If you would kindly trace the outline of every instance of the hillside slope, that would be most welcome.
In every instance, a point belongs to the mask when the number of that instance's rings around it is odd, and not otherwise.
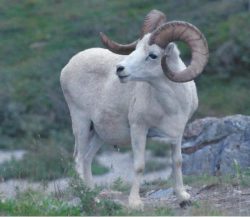
[[[197,79],[198,89],[200,100],[200,106],[196,115],[200,117],[211,115],[220,116],[237,113],[250,114],[249,81],[250,57],[250,30],[249,26],[250,14],[248,8],[248,1],[240,0],[236,1],[232,0],[191,0],[187,1],[183,0],[129,0],[125,1],[107,0],[66,1],[62,0],[1,0],[0,5],[0,118],[0,148],[7,148],[16,147],[28,149],[35,153],[39,152],[42,156],[47,155],[50,160],[54,160],[58,149],[61,155],[56,158],[71,159],[71,154],[73,147],[73,137],[71,133],[70,117],[60,88],[59,81],[60,70],[67,63],[71,56],[80,51],[92,47],[103,47],[97,34],[102,30],[114,39],[121,42],[131,42],[139,36],[139,31],[145,15],[154,8],[164,11],[169,20],[183,20],[188,21],[198,26],[207,37],[210,50],[210,58],[209,63],[201,77]],[[184,59],[188,60],[189,53],[186,47],[180,44]],[[66,166],[62,162],[62,166],[61,171]],[[42,159],[36,156],[33,160]]]

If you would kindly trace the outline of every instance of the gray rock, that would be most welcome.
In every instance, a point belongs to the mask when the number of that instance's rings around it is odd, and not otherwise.
[[[206,118],[197,120],[189,124],[186,129],[184,135],[182,148],[183,158],[183,173],[188,175],[195,174],[197,175],[206,174],[214,175],[221,174],[235,173],[235,160],[237,161],[241,169],[245,169],[250,167],[250,116],[236,115],[223,118]]]

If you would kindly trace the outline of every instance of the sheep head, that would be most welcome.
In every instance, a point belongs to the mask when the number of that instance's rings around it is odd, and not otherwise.
[[[166,22],[166,16],[161,12],[157,10],[152,10],[145,18],[141,33],[141,38],[132,43],[124,45],[115,42],[109,39],[105,34],[101,33],[101,39],[104,45],[112,52],[123,55],[128,55],[122,62],[117,65],[117,73],[121,81],[134,80],[143,80],[152,79],[152,77],[159,76],[158,73],[163,71],[163,72],[171,81],[178,82],[185,82],[190,81],[197,77],[203,70],[207,63],[209,54],[207,42],[204,36],[198,28],[189,23],[181,21],[176,21]],[[189,66],[184,68],[180,71],[173,70],[168,64],[168,53],[169,47],[173,47],[170,43],[175,41],[182,41],[188,44],[192,53],[192,59]],[[174,53],[179,54],[178,50]],[[159,69],[160,65],[162,69]]]

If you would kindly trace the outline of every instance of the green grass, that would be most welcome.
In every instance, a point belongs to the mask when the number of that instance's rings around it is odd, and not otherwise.
[[[18,194],[16,199],[0,200],[0,215],[11,215],[28,216],[43,215],[54,216],[58,216],[63,215],[61,216],[72,215],[81,215],[81,211],[78,207],[74,207],[69,205],[65,202],[39,192],[29,190],[25,192],[21,193]]]
[[[242,169],[238,163],[238,161],[236,160],[234,160],[234,164],[235,174],[233,178],[235,178],[232,180],[234,180],[236,184],[241,186],[244,187],[249,187],[250,185],[250,167]]]
[[[250,101],[248,95],[250,56],[249,28],[245,28],[248,24],[250,17],[243,0],[235,1],[213,1],[207,0],[201,1],[191,0],[184,4],[180,4],[174,0],[158,0],[154,1],[146,0],[129,0],[125,1],[107,0],[66,1],[62,0],[27,0],[17,1],[1,0],[0,5],[0,87],[0,148],[11,149],[19,148],[26,149],[32,153],[31,159],[37,158],[37,177],[42,178],[63,176],[67,164],[57,163],[61,161],[58,156],[62,156],[72,163],[72,155],[74,142],[71,128],[70,117],[59,83],[60,72],[63,67],[74,54],[87,48],[94,47],[103,47],[98,36],[100,31],[107,33],[111,38],[122,43],[133,41],[139,37],[139,31],[145,15],[153,8],[159,9],[165,12],[169,20],[186,20],[198,26],[207,37],[210,51],[210,57],[208,65],[203,74],[197,81],[200,105],[195,117],[231,115],[237,113],[250,115]],[[165,156],[166,147],[149,143],[148,147],[156,156]],[[190,55],[186,46],[181,44],[182,56],[186,61]],[[45,154],[49,149],[51,149],[47,163],[43,162],[43,158],[39,156],[38,150]],[[227,50],[218,52],[221,46],[231,41],[233,45]],[[41,147],[37,149],[37,143],[41,143]],[[225,55],[228,63],[224,64]],[[51,172],[55,167],[57,171]],[[28,162],[21,165],[26,166]],[[47,175],[45,171],[50,171]]]
[[[75,215],[112,215],[120,212],[122,209],[121,205],[117,204],[109,199],[97,199],[98,194],[100,190],[98,187],[92,190],[85,185],[77,176],[73,175],[70,185],[69,193],[68,197],[75,197],[79,199],[80,203],[75,204],[71,204],[65,201],[67,191],[63,195],[64,199],[60,198],[40,192],[31,190],[28,190],[24,192],[18,192],[16,199],[0,200],[0,215],[23,215],[27,216],[32,215],[50,215],[57,216],[64,215],[62,216]]]
[[[100,215],[109,216],[113,215],[118,216],[146,216],[155,215],[164,216],[173,215],[173,211],[169,208],[161,207],[156,208],[145,211],[140,211],[132,210],[125,208],[118,204],[110,200],[105,199],[97,202],[96,203],[93,199],[92,204],[89,200],[85,202],[86,206],[82,204],[74,206],[70,205],[63,201],[55,198],[52,196],[46,196],[40,192],[28,191],[27,192],[21,193],[17,199],[1,200],[0,203],[0,215],[21,216],[69,216],[67,215],[76,216],[83,216]]]
[[[145,207],[145,211],[138,211],[129,209],[122,206],[108,199],[96,199],[97,193],[99,191],[89,189],[84,186],[78,186],[76,189],[77,193],[74,191],[74,195],[80,197],[80,203],[74,205],[70,204],[59,198],[57,198],[52,195],[47,195],[42,192],[28,190],[24,192],[18,193],[16,199],[0,200],[0,215],[21,216],[65,216],[72,215],[76,216],[95,215],[105,215],[128,216],[169,216],[178,215],[178,212],[170,208],[161,206],[153,207]],[[188,210],[189,215],[197,215],[201,216],[206,215],[223,215],[223,213],[210,205],[206,202],[195,202],[189,211]]]
[[[148,142],[146,148],[147,149],[151,151],[154,156],[161,157],[165,157],[169,156],[170,149],[170,145],[166,144],[162,144],[155,142]]]
[[[217,79],[222,79],[218,76],[223,68],[214,51],[222,44],[229,40],[235,41],[236,47],[241,55],[231,62],[229,71],[224,66],[224,72],[229,73],[233,72],[235,76],[229,76],[233,81],[222,85],[221,89],[226,88],[230,89],[232,83],[238,84],[238,77],[248,75],[249,54],[246,49],[249,45],[247,38],[249,34],[248,28],[244,28],[249,21],[249,13],[244,11],[243,1],[235,2],[210,1],[206,0],[201,3],[195,0],[191,0],[188,4],[176,6],[176,1],[157,0],[153,2],[148,0],[119,2],[113,0],[109,1],[77,1],[71,2],[56,0],[51,1],[47,0],[25,0],[13,4],[9,1],[3,0],[0,4],[1,14],[0,55],[1,71],[0,76],[1,88],[0,92],[1,124],[0,131],[2,135],[21,138],[27,134],[32,136],[40,134],[47,139],[50,130],[61,130],[60,128],[69,128],[69,117],[59,84],[59,76],[61,68],[65,65],[71,56],[77,52],[90,47],[101,46],[98,36],[98,31],[104,31],[116,40],[123,42],[131,41],[138,37],[140,26],[146,13],[154,7],[166,12],[168,19],[181,19],[189,21],[199,26],[207,36],[211,53],[209,65],[204,73],[209,80],[211,74],[215,75]],[[198,83],[204,87],[198,90],[202,97],[200,115],[216,115],[222,113],[223,108],[217,109],[215,105],[209,110],[211,104],[220,104],[225,108],[236,105],[226,113],[241,113],[249,114],[249,101],[242,100],[240,105],[236,103],[225,106],[223,97],[214,101],[214,95],[209,92],[214,80],[208,81],[205,86],[198,79]],[[241,88],[237,95],[245,96],[247,88]],[[34,49],[32,44],[41,42],[45,45]],[[5,139],[5,143],[0,146],[5,146],[10,143]],[[187,51],[183,51],[184,57],[187,56]],[[220,88],[213,92],[221,93]],[[240,30],[242,34],[235,34]],[[232,102],[238,98],[234,97]]]
[[[87,215],[113,215],[117,210],[121,210],[122,209],[121,205],[118,204],[108,199],[99,199],[98,196],[100,190],[99,188],[91,189],[85,185],[83,181],[77,176],[75,176],[71,181],[70,185],[71,187],[72,194],[76,197],[80,199],[80,203],[79,205],[81,209]]]
[[[166,169],[167,165],[166,163],[157,161],[155,160],[149,160],[151,161],[146,161],[145,168],[145,173],[147,173],[159,171],[165,169]]]
[[[36,149],[25,154],[21,160],[12,159],[1,164],[0,165],[0,177],[6,180],[15,178],[23,178],[28,179],[34,181],[47,181],[55,179],[69,176],[73,168],[72,156],[65,150],[52,145],[47,145],[45,146],[37,146]],[[100,164],[98,161],[94,160],[92,164],[92,173],[95,175],[101,175],[106,173],[110,170],[108,168]]]
[[[189,215],[194,216],[221,216],[225,215],[224,213],[212,205],[207,201],[203,201],[201,202],[197,202],[193,203],[192,207],[190,211]]]
[[[35,152],[29,152],[25,154],[23,159],[19,160],[12,159],[12,160],[4,162],[5,163],[0,164],[0,171],[1,177],[5,179],[5,180],[13,178],[28,178],[35,181],[42,180],[50,180],[62,177],[66,175],[69,168],[70,168],[69,157],[66,152],[63,156],[61,151],[58,154],[58,151],[53,149],[53,146],[48,146],[39,149]]]
[[[111,188],[112,190],[117,191],[128,193],[130,189],[130,185],[127,183],[125,183],[120,177],[118,178],[112,183]]]
[[[119,204],[107,198],[99,198],[98,195],[100,191],[100,188],[90,189],[78,178],[74,177],[70,185],[69,191],[63,192],[63,198],[58,197],[42,192],[32,190],[28,190],[24,192],[18,192],[16,198],[4,200],[0,198],[0,215],[11,215],[9,216],[18,215],[33,216],[37,215],[44,216],[62,216],[73,215],[77,216],[82,215],[102,215],[109,216],[113,215],[120,216],[168,216],[179,215],[182,210],[177,210],[164,206],[155,206],[157,207],[146,206],[144,211],[132,210],[122,206]],[[193,206],[185,213],[191,215],[222,215],[223,213],[206,202],[194,202]],[[80,202],[75,204],[68,203],[66,198],[72,198],[72,196],[78,198]],[[66,196],[64,195],[70,192],[70,195]]]
[[[199,188],[206,186],[219,185],[226,185],[246,187],[250,187],[250,168],[246,169],[240,169],[240,172],[235,171],[237,172],[235,174],[227,175],[216,176],[208,175],[184,175],[183,178],[184,185],[187,185],[192,187]],[[171,178],[167,180],[156,180],[152,182],[145,182],[141,185],[141,189],[140,190],[142,194],[149,191],[150,190],[154,190],[165,189],[173,187],[173,183],[174,181],[171,176]]]
[[[65,176],[70,173],[73,161],[72,157],[74,140],[72,133],[69,113],[63,97],[59,82],[60,70],[75,53],[90,47],[103,47],[97,34],[101,31],[107,33],[111,38],[122,43],[133,41],[139,36],[139,30],[145,15],[153,8],[159,9],[165,12],[169,20],[186,20],[198,26],[204,33],[208,41],[210,52],[209,62],[202,76],[196,79],[199,97],[199,107],[196,117],[232,115],[238,113],[250,115],[249,82],[250,54],[249,27],[250,14],[245,8],[243,0],[233,1],[190,0],[183,5],[174,0],[129,0],[125,1],[107,0],[66,1],[62,0],[27,0],[17,1],[1,0],[0,5],[0,97],[0,149],[24,149],[29,150],[24,159],[18,162],[13,160],[0,166],[0,173],[5,179],[16,178],[28,178],[32,180],[49,180]],[[85,214],[82,206],[72,208],[60,200],[36,192],[21,194],[17,199],[0,202],[0,215],[78,215]],[[189,185],[201,185],[224,182],[229,183],[239,183],[243,186],[249,186],[249,171],[238,170],[237,177],[185,177],[185,183]],[[94,214],[133,215],[145,215],[145,213],[127,210],[109,201],[94,205],[101,208],[96,210]],[[155,144],[150,144],[146,146],[154,155],[166,157],[169,147]],[[147,212],[151,215],[173,215],[172,209],[164,208],[157,208]],[[194,212],[202,215],[208,213],[212,215],[214,211],[206,204],[199,204]],[[95,162],[92,168],[94,174],[104,174],[108,169]],[[182,56],[186,61],[190,55],[187,47],[181,44]],[[122,183],[117,182],[113,187],[125,191],[127,187]],[[154,184],[153,188],[165,187],[170,186],[169,182]],[[229,42],[232,46],[222,51],[221,47]]]
[[[204,175],[198,176],[191,175],[187,176],[184,176],[184,183],[187,185],[198,187],[207,186],[214,185],[212,184],[221,185],[229,185],[245,187],[249,187],[250,185],[250,170],[248,169],[244,169],[244,170],[240,172],[240,174],[227,175],[217,176]]]
[[[59,195],[47,194],[46,193],[32,190],[28,190],[24,192],[18,191],[15,199],[3,200],[0,194],[0,215],[23,215],[27,216],[34,215],[78,215],[108,215],[125,216],[123,215],[132,216],[158,216],[180,215],[203,216],[212,216],[225,215],[224,211],[217,208],[207,200],[195,201],[192,206],[188,210],[174,209],[167,206],[145,206],[144,211],[138,211],[129,209],[113,201],[107,197],[98,197],[101,189],[99,186],[93,189],[88,188],[77,175],[73,171],[69,189]],[[220,184],[224,186],[229,185],[235,185],[235,181],[234,178],[239,179],[236,177],[219,177],[221,178],[210,176],[185,176],[184,181],[189,185],[196,187],[200,187],[213,184]],[[124,191],[124,182],[120,179],[113,183],[113,190],[120,190],[126,193],[126,190]],[[150,190],[152,190],[152,186],[156,186],[160,189],[167,188],[170,182],[156,182],[151,184]],[[74,204],[66,202],[73,198],[79,198],[79,203]],[[249,173],[241,171],[240,174],[244,174],[250,176]],[[241,179],[245,179],[243,175]]]
[[[156,207],[146,206],[144,211],[131,210],[118,204],[107,197],[98,197],[101,188],[95,188],[91,190],[72,172],[72,178],[69,189],[59,196],[45,194],[44,192],[40,192],[29,190],[25,192],[18,192],[16,199],[2,200],[0,194],[0,215],[77,215],[116,215],[121,216],[126,215],[133,216],[138,215],[142,216],[155,215],[180,215],[205,216],[209,215],[210,216],[225,215],[225,213],[215,207],[207,201],[203,201],[193,202],[193,206],[186,211],[178,209],[173,209],[169,207],[157,206]],[[184,176],[184,180],[185,184],[196,187],[201,187],[216,184],[225,186],[226,185],[234,185],[238,183],[242,186],[244,186],[244,182],[240,183],[239,180],[243,181],[243,180],[247,181],[246,176],[250,177],[249,172],[241,171],[239,173],[241,177],[235,176],[215,177],[206,175],[202,176]],[[147,190],[169,188],[172,184],[169,182],[156,182],[145,185],[144,183],[143,188],[147,187]],[[115,190],[121,191],[127,194],[127,186],[120,178],[113,183],[112,189]],[[80,199],[81,202],[73,205],[66,202],[68,198],[73,198],[71,197]]]
[[[73,215],[77,216],[82,215],[95,215],[93,216],[100,215],[109,216],[116,215],[120,216],[133,215],[131,216],[137,215],[141,216],[148,215],[170,215],[174,212],[169,208],[161,207],[152,208],[142,211],[131,210],[107,198],[99,198],[98,195],[100,191],[100,188],[91,189],[86,186],[78,177],[73,174],[73,177],[70,184],[70,188],[63,194],[63,198],[57,197],[40,192],[31,190],[28,190],[24,192],[18,192],[16,198],[12,199],[4,200],[0,198],[0,215],[18,215],[33,216],[37,215],[44,216],[62,216]],[[79,199],[80,203],[72,204],[69,203],[64,199],[68,197],[70,198],[74,197]],[[64,194],[69,194],[67,196]]]
[[[94,160],[92,164],[92,171],[93,175],[101,175],[105,174],[109,172],[109,168],[106,167],[100,164],[98,161]]]
[[[196,116],[202,117],[207,115],[210,116],[222,116],[236,114],[250,114],[250,100],[248,96],[248,89],[247,89],[249,82],[249,77],[247,76],[244,78],[236,78],[232,80],[219,80],[215,77],[211,77],[209,78],[205,77],[200,80],[198,84],[198,89],[201,91],[198,91],[199,99],[199,107]],[[209,83],[213,84],[207,90]]]

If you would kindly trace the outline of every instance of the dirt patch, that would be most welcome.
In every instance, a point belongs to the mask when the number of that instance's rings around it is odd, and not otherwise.
[[[232,186],[228,185],[224,186],[223,185],[213,184],[213,185],[196,188],[197,187],[188,187],[188,191],[192,197],[192,206],[185,209],[181,209],[175,196],[173,192],[172,188],[166,189],[160,189],[153,191],[146,192],[144,195],[141,195],[145,206],[145,211],[159,207],[163,207],[172,209],[175,215],[187,216],[185,215],[232,215],[236,216],[245,215],[250,215],[250,188],[239,188],[239,186]],[[107,197],[116,201],[120,203],[126,207],[128,203],[128,196],[123,193],[119,192],[106,192],[101,194],[101,197]]]
[[[239,186],[235,186],[227,185],[229,186],[216,185],[212,185],[214,186],[205,187],[201,189],[192,189],[191,193],[195,201],[200,201],[204,203],[204,204],[208,204],[212,207],[216,208],[224,214],[229,215],[250,215],[250,188],[240,188]]]

